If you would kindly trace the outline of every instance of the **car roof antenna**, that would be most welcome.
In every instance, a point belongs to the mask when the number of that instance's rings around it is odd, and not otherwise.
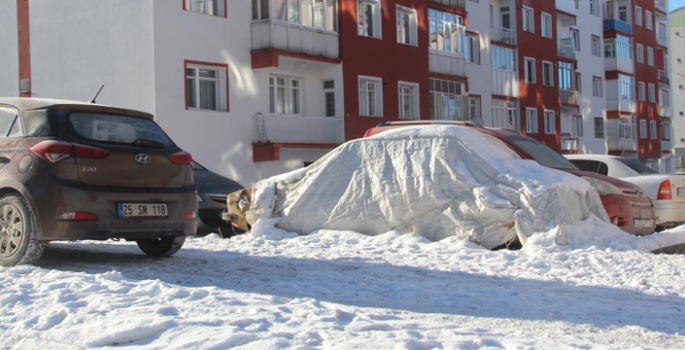
[[[91,103],[95,104],[96,102],[96,98],[97,98],[104,87],[104,83],[90,102]]]

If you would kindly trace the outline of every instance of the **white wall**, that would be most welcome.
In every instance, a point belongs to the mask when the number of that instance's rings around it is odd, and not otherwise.
[[[18,51],[17,12],[16,0],[0,0],[0,30],[0,41],[3,45],[3,49],[0,52],[0,96],[8,96],[15,97],[19,95]]]
[[[490,42],[490,27],[489,2],[485,1],[479,2],[466,1],[466,9],[468,13],[468,18],[467,31],[476,32],[480,34],[480,64],[466,63],[466,74],[468,78],[469,86],[469,94],[474,95],[480,95],[481,101],[481,115],[485,126],[492,126],[492,76]],[[512,11],[515,7],[511,5]]]
[[[117,105],[154,112],[153,57],[152,2],[136,0],[72,0],[66,1],[30,0],[32,79],[33,97],[60,98],[87,101],[93,98],[99,88],[104,84],[104,88],[97,100],[98,103]]]

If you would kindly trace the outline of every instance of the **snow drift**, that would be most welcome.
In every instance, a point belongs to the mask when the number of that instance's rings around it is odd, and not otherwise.
[[[594,215],[608,225],[608,219],[597,192],[585,181],[571,174],[544,167],[533,161],[521,159],[499,140],[468,127],[450,126],[421,126],[396,129],[368,138],[347,142],[306,168],[260,181],[254,186],[251,206],[246,215],[254,228],[275,222],[276,227],[300,234],[306,234],[319,229],[344,230],[376,235],[392,231],[403,233],[415,232],[433,241],[452,236],[466,238],[487,248],[494,248],[518,239],[523,243],[535,232],[546,232],[555,227],[588,219]]]

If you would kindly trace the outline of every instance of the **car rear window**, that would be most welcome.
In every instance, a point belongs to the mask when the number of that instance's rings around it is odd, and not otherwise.
[[[615,158],[619,161],[638,173],[643,175],[648,174],[658,174],[659,172],[652,169],[644,165],[637,160],[628,158]]]
[[[555,151],[547,146],[533,139],[521,137],[508,137],[508,140],[518,147],[541,165],[557,169],[570,170],[577,170],[577,167],[565,158]]]
[[[154,121],[146,119],[121,115],[100,113],[80,112],[72,112],[69,116],[68,120],[77,136],[87,140],[108,143],[133,145],[155,147],[174,147],[174,143],[171,140]]]

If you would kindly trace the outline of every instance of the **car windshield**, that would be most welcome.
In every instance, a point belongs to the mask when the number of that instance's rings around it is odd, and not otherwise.
[[[572,164],[572,163],[549,147],[535,140],[530,138],[514,136],[515,137],[507,137],[508,141],[512,143],[539,163],[544,166],[557,169],[572,170],[577,170],[577,167]]]
[[[638,161],[634,159],[624,158],[616,158],[618,161],[624,164],[629,167],[633,170],[642,175],[649,174],[658,174],[658,172],[642,164]]]
[[[69,115],[69,120],[73,129],[79,137],[89,140],[94,141],[110,143],[125,144],[147,147],[174,147],[174,143],[170,139],[154,121],[146,119],[133,117],[122,115],[87,112],[74,112]]]

